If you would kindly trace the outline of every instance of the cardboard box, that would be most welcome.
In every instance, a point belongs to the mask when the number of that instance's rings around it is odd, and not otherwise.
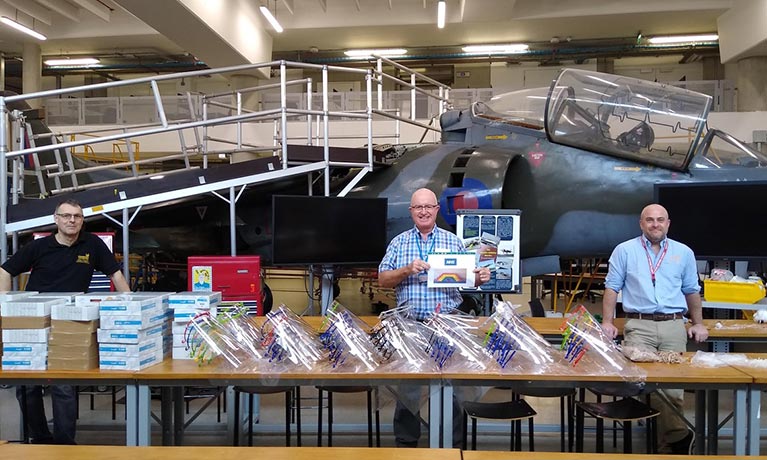
[[[32,301],[28,298],[23,300],[9,301],[0,303],[0,313],[3,317],[18,316],[51,316],[51,305],[61,304],[65,304],[67,300],[54,298],[42,298]]]
[[[184,307],[179,307],[172,310],[173,314],[173,323],[183,323],[184,325],[201,313],[208,313],[214,317],[218,314],[217,309],[215,306],[209,309],[194,308]]]
[[[172,347],[186,347],[187,343],[187,338],[185,334],[172,334]],[[199,336],[194,336],[192,339],[191,345],[195,346],[199,346],[204,340]]]
[[[165,357],[161,349],[156,352],[145,356],[121,358],[109,357],[99,359],[99,368],[107,370],[132,370],[136,371],[144,369],[163,361]]]
[[[92,301],[91,303],[79,306],[73,304],[57,305],[52,306],[51,313],[51,318],[54,320],[69,320],[84,321],[99,320],[99,304]]]
[[[163,349],[163,337],[156,337],[137,344],[120,344],[100,343],[98,347],[99,356],[103,358],[110,357],[122,357],[122,358],[143,356],[152,354]]]
[[[75,306],[85,306],[91,303],[99,303],[104,300],[124,299],[128,298],[129,294],[127,293],[102,292],[100,293],[91,293],[79,295],[75,296],[74,301]]]
[[[48,357],[65,358],[73,359],[77,358],[81,359],[84,358],[88,358],[92,356],[98,357],[98,345],[95,339],[92,343],[86,344],[72,344],[50,343],[48,349]]]
[[[27,298],[31,301],[35,301],[39,298],[52,299],[52,298],[63,299],[70,304],[74,303],[75,296],[85,294],[82,292],[44,292],[35,294]]]
[[[32,316],[28,317],[22,316],[10,316],[4,318],[2,325],[3,329],[42,329],[51,327],[51,316]]]
[[[98,353],[92,356],[76,358],[54,357],[49,356],[48,361],[48,370],[83,370],[98,369],[99,365]]]
[[[44,356],[48,354],[48,343],[32,343],[10,342],[8,343],[4,343],[3,356],[6,357],[29,357]]]
[[[28,358],[7,358],[3,355],[2,362],[2,370],[46,370],[47,359],[45,356]]]
[[[51,328],[52,334],[61,332],[70,333],[95,333],[98,328],[100,323],[98,319],[87,321],[61,320],[53,319],[51,322]]]
[[[81,333],[79,332],[72,333],[68,332],[56,332],[50,334],[49,343],[50,346],[94,346],[98,343],[96,333],[92,332]]]
[[[50,330],[50,328],[46,328],[42,329],[2,329],[2,339],[4,343],[13,342],[47,343]]]
[[[161,324],[149,328],[136,330],[128,329],[105,329],[99,328],[97,332],[98,343],[121,343],[136,344],[158,336],[162,336],[167,327],[163,324]]]
[[[178,347],[174,346],[172,350],[172,359],[177,360],[190,360],[194,359],[190,354],[190,350],[188,350],[184,347]]]
[[[184,307],[201,308],[209,308],[221,302],[222,298],[221,292],[198,292],[186,291],[170,295],[169,300],[169,304],[170,308]]]
[[[0,293],[0,302],[20,300],[22,299],[39,293],[36,291],[5,291]]]
[[[139,330],[149,328],[165,322],[169,317],[170,311],[163,311],[153,305],[153,308],[134,315],[103,315],[103,310],[100,320],[100,329],[134,329]]]
[[[102,300],[99,304],[99,311],[102,317],[108,315],[126,316],[127,315],[138,315],[148,311],[162,311],[161,306],[158,306],[158,302],[153,298],[149,298],[137,297],[138,298],[120,299],[112,299]]]

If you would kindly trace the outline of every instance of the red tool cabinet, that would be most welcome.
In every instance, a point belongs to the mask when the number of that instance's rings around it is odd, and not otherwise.
[[[202,281],[209,284],[211,288],[204,290],[221,291],[223,302],[242,302],[258,315],[263,315],[260,266],[260,256],[189,256],[188,261],[188,287],[190,291],[201,290],[199,280],[201,274],[205,274],[210,277]]]

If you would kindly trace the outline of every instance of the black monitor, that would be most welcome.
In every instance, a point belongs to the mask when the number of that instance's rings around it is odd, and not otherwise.
[[[670,238],[681,242],[689,246],[699,260],[767,260],[767,239],[762,235],[767,226],[767,213],[764,209],[764,199],[767,195],[767,181],[749,181],[745,182],[682,183],[655,184],[655,201],[664,206],[668,210],[671,223],[668,234]]]
[[[272,248],[272,263],[277,266],[323,264],[330,265],[377,266],[383,257],[388,243],[386,229],[388,203],[386,198],[367,198],[299,196],[273,195]]]

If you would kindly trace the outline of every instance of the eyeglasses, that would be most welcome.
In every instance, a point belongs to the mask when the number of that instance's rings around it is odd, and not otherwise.
[[[418,205],[410,206],[411,211],[412,210],[421,211],[431,211],[439,207],[439,205],[434,204],[430,204],[428,205]]]
[[[56,215],[64,220],[69,220],[74,218],[76,220],[82,220],[84,216],[81,214],[60,213],[56,213]]]

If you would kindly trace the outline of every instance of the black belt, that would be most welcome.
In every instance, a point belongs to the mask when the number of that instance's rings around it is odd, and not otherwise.
[[[668,314],[658,313],[652,314],[627,312],[623,315],[628,319],[638,319],[656,321],[666,321],[679,319],[683,319],[684,315],[681,313],[676,313]]]

